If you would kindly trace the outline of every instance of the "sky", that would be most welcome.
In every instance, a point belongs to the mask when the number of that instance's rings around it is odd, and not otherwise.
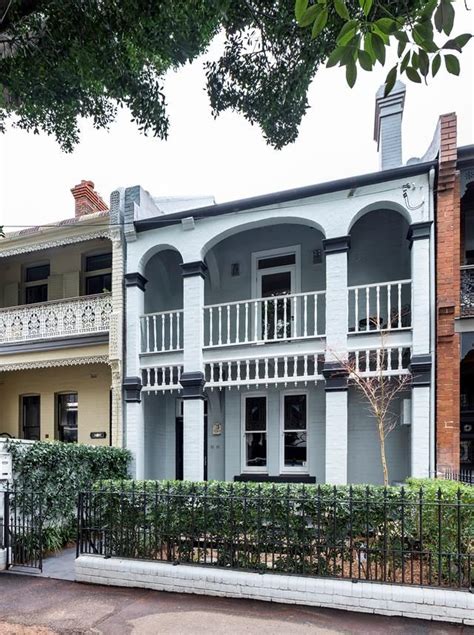
[[[81,123],[81,141],[72,154],[63,153],[54,139],[44,134],[36,135],[10,128],[0,138],[0,222],[7,232],[19,226],[43,224],[74,216],[74,206],[70,189],[82,179],[92,180],[106,202],[114,188],[140,184],[154,196],[213,195],[220,202],[376,171],[378,167],[377,149],[373,137],[375,94],[391,65],[389,59],[386,68],[379,67],[370,73],[361,71],[353,90],[346,85],[343,68],[320,68],[309,90],[310,109],[303,120],[297,141],[281,150],[275,150],[266,144],[258,127],[252,126],[239,113],[225,112],[216,119],[212,117],[205,86],[202,58],[167,76],[165,87],[171,124],[168,141],[143,136],[131,121],[128,112],[122,111],[108,131],[95,131],[87,120]],[[456,111],[458,118],[458,145],[474,144],[474,45],[472,41],[461,56],[461,76],[450,76],[443,68],[428,86],[408,83],[403,123],[403,160],[423,155],[433,136],[439,114]],[[474,31],[473,11],[467,12],[462,2],[458,2],[455,34]],[[218,56],[221,44],[218,39],[204,57],[214,58]]]

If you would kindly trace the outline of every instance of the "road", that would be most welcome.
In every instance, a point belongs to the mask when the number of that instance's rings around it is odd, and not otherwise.
[[[0,635],[40,635],[67,634],[121,635],[190,634],[195,635],[234,634],[280,635],[307,634],[406,634],[455,635],[474,633],[474,629],[424,621],[344,612],[340,611],[251,601],[168,593],[137,589],[127,589],[81,584],[75,582],[7,573],[0,573]]]

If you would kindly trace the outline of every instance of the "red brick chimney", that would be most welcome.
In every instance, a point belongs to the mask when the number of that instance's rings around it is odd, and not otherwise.
[[[71,190],[73,196],[75,200],[75,217],[77,218],[84,215],[101,211],[107,211],[108,207],[98,193],[94,189],[94,182],[87,180],[81,180],[81,183],[74,186]]]

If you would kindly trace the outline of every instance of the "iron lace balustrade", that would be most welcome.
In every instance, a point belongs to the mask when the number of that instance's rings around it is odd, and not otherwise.
[[[447,500],[440,490],[434,493],[410,488],[378,488],[359,486],[339,489],[333,486],[259,485],[219,483],[202,484],[149,481],[145,483],[124,482],[121,488],[105,488],[84,492],[80,495],[78,525],[78,554],[223,567],[265,573],[281,573],[344,579],[470,589],[473,579],[474,552],[472,537],[474,505],[460,489]]]
[[[109,330],[110,315],[112,311],[112,302],[110,292],[101,294],[62,299],[47,302],[0,309],[0,343],[18,342],[105,332]]]
[[[461,266],[461,295],[460,299],[461,311],[461,317],[467,317],[474,316],[474,265]]]

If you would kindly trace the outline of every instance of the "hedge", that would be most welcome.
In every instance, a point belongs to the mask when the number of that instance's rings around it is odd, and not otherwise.
[[[363,558],[369,579],[379,579],[382,574],[391,581],[399,581],[412,566],[411,576],[424,580],[423,564],[413,574],[413,558],[429,562],[430,580],[450,584],[454,580],[462,587],[470,582],[470,559],[474,559],[474,501],[472,488],[444,481],[424,482],[411,480],[405,488],[373,486],[348,486],[211,482],[203,483],[168,481],[111,481],[99,484],[84,499],[83,538],[104,555],[148,559],[175,560],[244,568],[259,571],[270,569],[283,572],[346,577],[358,577],[350,564],[357,553],[357,568]]]
[[[4,449],[12,454],[14,478],[14,489],[19,497],[23,494],[23,504],[26,504],[28,492],[37,492],[36,500],[41,499],[43,522],[43,543],[46,551],[56,550],[76,538],[77,502],[79,492],[92,487],[93,483],[102,479],[118,479],[127,478],[127,470],[131,456],[128,450],[105,446],[95,446],[57,442],[38,442],[27,444],[8,439]]]

